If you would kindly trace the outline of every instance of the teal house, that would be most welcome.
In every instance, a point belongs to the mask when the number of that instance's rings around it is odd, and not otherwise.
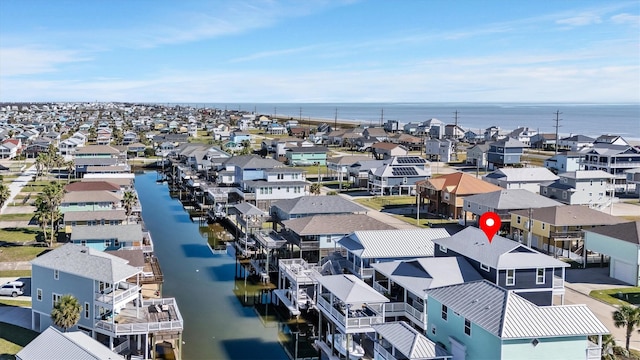
[[[286,151],[285,156],[289,165],[294,166],[308,166],[316,164],[321,165],[326,165],[327,156],[328,148],[321,146],[306,146],[304,147],[289,147]]]
[[[555,359],[561,354],[561,358],[566,360],[577,359],[599,360],[601,356],[601,343],[602,335],[610,333],[586,305],[537,306],[511,291],[506,290],[486,280],[482,280],[426,290],[429,297],[427,305],[428,326],[426,334],[429,339],[445,348],[455,360],[514,359],[522,360]],[[588,336],[593,336],[598,339],[596,343],[589,341]]]
[[[636,221],[597,227],[583,230],[585,235],[585,250],[593,251],[599,254],[609,256],[610,260],[609,265],[609,276],[634,286],[640,286],[640,221]]]
[[[102,251],[131,250],[141,250],[145,253],[149,253],[153,252],[153,243],[149,232],[143,230],[140,224],[125,224],[123,225],[114,225],[80,226],[74,227],[70,237],[70,242],[79,245],[91,248],[95,250]]]

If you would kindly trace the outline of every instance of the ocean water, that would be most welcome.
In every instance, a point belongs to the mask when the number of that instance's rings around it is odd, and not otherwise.
[[[397,120],[402,123],[426,121],[431,118],[436,118],[448,124],[454,124],[457,110],[458,126],[476,131],[492,126],[498,126],[503,129],[510,130],[523,126],[529,127],[543,133],[555,133],[556,111],[559,111],[559,133],[563,136],[579,134],[595,137],[604,134],[620,135],[628,139],[640,140],[640,104],[579,104],[559,103],[555,104],[511,103],[498,104],[494,103],[254,103],[212,103],[208,104],[187,104],[200,107],[205,106],[221,109],[254,111],[259,114],[283,116],[288,116],[294,119],[326,119],[328,124],[336,119],[360,122],[369,125],[379,125],[389,120]]]

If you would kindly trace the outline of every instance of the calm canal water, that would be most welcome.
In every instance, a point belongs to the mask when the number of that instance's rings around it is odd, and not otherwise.
[[[167,185],[156,183],[156,172],[136,174],[135,184],[143,209],[142,215],[147,228],[152,233],[155,249],[155,253],[159,260],[164,274],[163,296],[176,298],[184,320],[183,349],[183,359],[288,359],[278,340],[278,323],[273,321],[264,321],[265,317],[259,317],[252,306],[243,306],[235,294],[239,292],[238,283],[235,279],[235,258],[229,254],[213,254],[197,223],[193,223],[179,201],[170,197]]]

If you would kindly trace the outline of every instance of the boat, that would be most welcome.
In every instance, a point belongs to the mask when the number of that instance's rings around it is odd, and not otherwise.
[[[347,337],[340,333],[335,333],[335,348],[341,355],[346,356],[347,354],[346,348],[347,339],[349,344],[348,351],[348,355],[350,360],[358,360],[362,358],[365,354],[364,348],[361,345],[354,341],[351,335]],[[327,336],[327,342],[330,348],[331,347],[332,339],[332,334],[328,333]]]

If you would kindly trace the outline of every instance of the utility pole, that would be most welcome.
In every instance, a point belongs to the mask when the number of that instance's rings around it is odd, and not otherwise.
[[[559,123],[562,119],[559,118],[559,115],[562,114],[558,109],[555,113],[556,116],[555,121],[555,138],[554,153],[556,156],[558,152],[559,138],[558,140],[559,132],[559,127],[561,127],[561,125],[559,125]]]
[[[527,242],[527,247],[531,248],[532,236],[532,226],[533,218],[532,220],[533,209],[530,207],[528,210],[528,218],[529,218],[527,226],[528,227]]]
[[[455,135],[457,131],[458,125],[458,117],[459,111],[458,113],[457,108],[454,112],[454,128],[453,128],[451,141],[453,141],[453,160],[456,161],[458,160],[457,155],[457,143],[458,141]]]
[[[335,110],[334,124],[334,128],[333,130],[337,129],[337,115],[338,111],[337,106]]]
[[[382,107],[381,112],[380,125],[382,128],[383,124],[384,114],[384,110]]]

